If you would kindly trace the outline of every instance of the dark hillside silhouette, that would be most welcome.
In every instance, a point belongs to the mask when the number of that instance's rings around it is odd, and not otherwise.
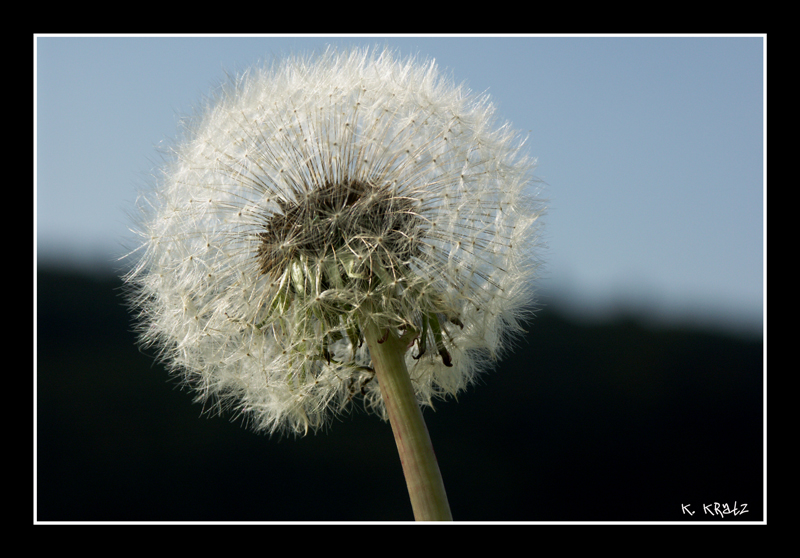
[[[633,319],[585,326],[565,319],[554,309],[543,309],[529,325],[529,333],[516,350],[456,401],[441,402],[435,411],[425,413],[456,521],[762,521],[763,342],[697,329],[645,327]],[[389,425],[361,411],[342,417],[323,432],[300,439],[279,439],[253,434],[231,415],[208,417],[151,356],[138,350],[117,277],[98,278],[40,268],[38,276],[37,425],[39,521],[410,521],[413,517]],[[747,513],[721,515],[723,508]]]

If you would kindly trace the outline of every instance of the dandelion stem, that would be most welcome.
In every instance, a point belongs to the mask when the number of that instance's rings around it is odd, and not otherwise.
[[[388,335],[367,319],[365,335],[399,453],[416,521],[453,521],[442,478],[427,428],[417,401],[404,358],[408,345],[408,340],[390,331]]]

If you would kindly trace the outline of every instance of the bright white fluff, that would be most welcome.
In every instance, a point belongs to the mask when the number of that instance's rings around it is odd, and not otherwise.
[[[272,67],[253,69],[225,85],[186,125],[157,189],[142,201],[140,261],[125,278],[132,287],[132,303],[140,313],[142,342],[159,348],[162,359],[198,391],[198,399],[239,410],[256,430],[307,432],[360,397],[382,416],[384,408],[362,331],[365,320],[376,320],[382,328],[412,329],[418,336],[405,355],[419,404],[457,393],[498,356],[532,303],[531,283],[535,272],[535,223],[544,208],[525,191],[533,184],[534,162],[520,153],[521,142],[509,126],[496,124],[490,103],[441,78],[433,64],[397,58],[391,51],[330,50],[316,57],[292,57]]]

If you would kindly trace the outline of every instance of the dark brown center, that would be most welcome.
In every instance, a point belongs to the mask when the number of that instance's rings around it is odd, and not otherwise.
[[[377,252],[384,264],[393,266],[406,264],[417,249],[417,238],[423,221],[418,212],[416,200],[398,194],[390,188],[377,186],[363,181],[352,180],[341,183],[327,183],[322,186],[295,196],[295,200],[280,200],[278,210],[267,219],[258,235],[260,243],[257,256],[263,273],[275,277],[282,275],[291,261],[300,256],[306,256],[313,261],[344,254],[368,255]]]

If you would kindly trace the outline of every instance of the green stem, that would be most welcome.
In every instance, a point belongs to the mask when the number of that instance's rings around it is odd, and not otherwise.
[[[368,318],[364,332],[399,453],[416,521],[453,521],[439,468],[427,428],[416,400],[413,388],[405,362],[405,355],[408,345],[408,339],[397,337],[394,332],[380,331]]]

